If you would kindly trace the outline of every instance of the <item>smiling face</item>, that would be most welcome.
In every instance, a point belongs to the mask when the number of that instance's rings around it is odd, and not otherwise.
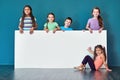
[[[68,27],[71,25],[71,20],[67,19],[66,19],[64,23],[65,25],[63,26]]]
[[[99,55],[103,52],[100,48],[96,48],[96,54]]]
[[[49,22],[53,22],[54,20],[54,15],[50,14],[49,14],[47,19],[48,19]]]
[[[92,15],[95,17],[98,17],[100,13],[99,9],[93,9]]]
[[[29,7],[26,7],[25,6],[24,11],[26,15],[30,15],[30,11],[31,12]]]

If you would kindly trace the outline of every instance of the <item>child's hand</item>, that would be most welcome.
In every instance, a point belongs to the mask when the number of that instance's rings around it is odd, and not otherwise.
[[[101,29],[97,32],[101,33],[103,31]]]
[[[45,29],[46,33],[48,33],[50,31],[47,29]]]
[[[88,51],[91,50],[91,47],[88,47],[87,51],[88,49]]]
[[[93,33],[92,29],[89,29],[90,33]]]
[[[35,31],[34,30],[32,27],[30,30],[30,34],[31,34]]]
[[[81,30],[84,32],[85,32],[85,30]]]
[[[19,30],[21,34],[23,33],[23,29],[21,29]]]
[[[56,27],[53,31],[54,34],[57,30],[57,29]]]

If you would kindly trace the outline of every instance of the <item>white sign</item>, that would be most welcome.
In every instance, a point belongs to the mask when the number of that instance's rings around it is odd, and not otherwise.
[[[58,31],[54,34],[53,32],[46,33],[45,31],[39,31],[38,29],[36,32],[35,30],[33,34],[29,34],[29,31],[24,31],[24,33],[22,34],[18,33],[20,32],[16,30],[15,33],[15,68],[72,68],[81,64],[81,62],[86,55],[91,55],[87,50],[87,48],[91,46],[94,51],[94,46],[97,46],[95,45],[100,44],[106,47],[106,51],[107,49],[107,34],[105,30],[100,33],[97,32],[99,31],[93,31],[92,35],[89,31],[82,32],[84,31],[68,31],[62,32],[64,31]],[[88,65],[87,66],[88,68]]]

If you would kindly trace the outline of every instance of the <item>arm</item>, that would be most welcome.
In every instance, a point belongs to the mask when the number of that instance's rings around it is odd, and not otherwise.
[[[21,23],[20,21],[19,26],[19,28],[18,26],[20,33],[23,33],[23,28],[20,27]]]
[[[30,30],[30,34],[32,34],[35,29],[37,29],[37,23],[35,23],[35,27],[34,25]]]
[[[88,24],[86,26],[86,30],[87,28],[90,32],[91,34],[93,32],[91,28],[90,28]]]
[[[48,22],[44,24],[44,29],[48,34],[49,31],[48,26]]]
[[[44,27],[44,29],[48,34],[49,31],[47,27]]]
[[[34,30],[37,29],[38,26],[36,22],[34,27],[32,27]]]
[[[104,55],[100,56],[102,57],[104,66],[105,66],[106,71],[111,71],[113,70],[109,69],[107,63],[106,63]]]
[[[99,29],[99,33],[101,33],[104,28],[104,26]]]
[[[91,47],[87,47],[89,48],[87,49],[89,53],[94,54],[94,52],[95,51],[91,50]]]
[[[54,33],[58,30],[60,30],[60,27],[58,26],[53,30],[53,34]]]

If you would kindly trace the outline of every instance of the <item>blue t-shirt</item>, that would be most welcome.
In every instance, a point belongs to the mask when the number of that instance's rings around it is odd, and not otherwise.
[[[68,28],[70,27],[66,28],[63,26],[61,26],[60,29],[66,31],[71,31],[72,29],[73,28]]]

